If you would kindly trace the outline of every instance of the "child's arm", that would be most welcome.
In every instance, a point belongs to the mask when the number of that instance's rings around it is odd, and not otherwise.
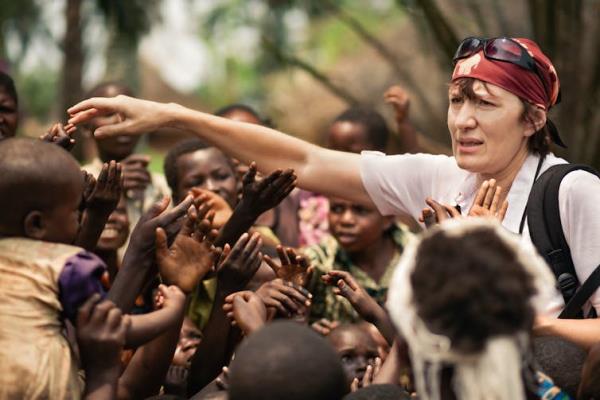
[[[165,332],[150,342],[138,349],[120,378],[118,386],[118,395],[119,399],[143,399],[158,394],[160,387],[164,380],[174,355],[184,317],[184,307],[182,306],[175,320]],[[177,287],[171,286],[164,291],[164,300],[165,306],[170,307],[169,303],[173,300],[180,304],[183,294]]]
[[[166,286],[161,284],[158,288],[159,292],[159,296],[164,300],[160,303],[162,307],[155,311],[147,314],[130,316],[131,324],[126,336],[126,346],[129,348],[136,348],[152,340],[165,332],[181,319],[185,309],[186,295],[176,286]]]
[[[77,318],[77,339],[83,368],[86,374],[85,399],[94,400],[102,400],[115,398],[117,391],[117,383],[121,369],[120,356],[124,343],[130,320],[127,316],[123,316],[120,310],[111,301],[105,301],[98,303],[101,297],[97,294],[91,297],[79,308]]]
[[[267,310],[265,305],[260,297],[252,291],[243,291],[234,293],[225,298],[225,304],[223,308],[232,325],[236,325],[241,329],[245,336],[248,336],[255,331],[259,329],[267,323]]]
[[[135,302],[136,298],[148,280],[156,274],[156,261],[155,254],[156,229],[160,227],[164,229],[168,237],[174,237],[181,227],[181,218],[186,214],[194,199],[190,196],[172,209],[168,211],[169,198],[165,197],[161,202],[157,203],[147,212],[141,218],[132,233],[129,245],[124,256],[123,263],[108,294],[108,298],[116,304],[124,313],[128,313]]]
[[[321,277],[326,284],[334,286],[333,289],[334,293],[347,299],[360,316],[365,320],[374,324],[389,344],[391,345],[395,336],[395,330],[391,321],[386,311],[362,288],[348,272],[344,271],[331,271]]]
[[[116,207],[121,197],[122,189],[122,168],[120,164],[113,161],[109,163],[104,163],[97,180],[90,175],[86,173],[86,187],[84,193],[85,208],[83,212],[80,230],[74,244],[90,251],[94,251],[101,234],[110,215]]]
[[[262,257],[259,251],[263,242],[258,233],[251,235],[244,233],[230,251],[227,244],[222,257],[218,264],[217,287],[214,303],[208,321],[203,331],[203,339],[191,361],[190,372],[188,382],[188,395],[194,394],[213,380],[221,371],[222,366],[229,362],[235,346],[240,339],[239,332],[232,331],[228,318],[222,308],[227,296],[244,288],[260,266]]]
[[[40,136],[40,140],[55,144],[63,148],[68,151],[72,149],[75,144],[75,140],[71,136],[72,132],[67,132],[63,124],[61,123],[54,123],[46,133]]]
[[[266,211],[277,206],[284,199],[288,196],[295,187],[296,177],[293,170],[287,170],[285,171],[277,170],[272,173],[260,181],[255,181],[257,170],[255,162],[250,165],[248,172],[244,175],[243,180],[242,198],[236,207],[231,217],[222,228],[216,241],[216,245],[222,246],[226,243],[235,243],[242,234],[250,229],[258,217]]]

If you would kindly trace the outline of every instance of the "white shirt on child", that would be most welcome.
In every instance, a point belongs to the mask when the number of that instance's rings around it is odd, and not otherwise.
[[[371,199],[383,215],[395,215],[406,213],[418,220],[423,208],[427,207],[424,199],[429,196],[440,202],[460,206],[463,215],[467,214],[479,187],[476,181],[476,174],[459,168],[454,158],[442,155],[417,154],[387,155],[379,152],[363,151],[361,155],[361,176],[363,184]],[[584,171],[573,171],[562,180],[559,190],[559,209],[564,235],[569,245],[577,276],[580,282],[584,282],[600,263],[600,179],[594,175]],[[502,225],[510,231],[518,234],[520,225],[539,161],[539,156],[530,154],[519,171],[508,194],[509,207]],[[556,294],[545,311],[550,315],[557,316],[564,307],[564,300],[557,290]],[[540,174],[553,165],[566,163],[566,161],[548,153],[541,167]],[[600,316],[600,288],[589,300]],[[523,238],[531,240],[526,222],[523,231]]]

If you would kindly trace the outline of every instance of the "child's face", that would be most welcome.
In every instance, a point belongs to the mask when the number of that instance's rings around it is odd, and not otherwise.
[[[190,189],[195,187],[211,191],[217,194],[227,201],[230,206],[235,207],[236,201],[238,182],[235,173],[232,168],[225,155],[218,149],[212,147],[181,155],[177,161],[178,181],[177,198],[184,199]]]
[[[15,100],[4,87],[0,86],[0,140],[15,136],[18,124],[18,108]]]
[[[327,147],[334,150],[356,153],[359,153],[364,150],[372,150],[373,146],[369,141],[368,137],[362,124],[360,124],[348,121],[337,121],[330,126],[327,136]]]
[[[195,353],[202,339],[202,333],[193,323],[189,318],[185,317],[180,333],[180,337],[176,348],[172,364],[182,366],[188,366],[192,357]]]
[[[369,334],[357,327],[354,329],[350,329],[335,333],[335,330],[330,337],[330,341],[341,359],[342,365],[350,383],[355,377],[361,381],[368,365],[373,365],[378,355],[377,347]]]
[[[97,249],[106,251],[117,250],[124,245],[128,238],[130,225],[127,213],[127,204],[125,199],[123,196],[118,204],[116,209],[110,215],[98,242]]]
[[[79,174],[79,179],[74,180],[67,188],[61,189],[61,196],[55,194],[56,198],[61,198],[57,206],[50,210],[44,212],[44,218],[45,234],[39,239],[51,242],[67,244],[72,244],[75,240],[79,231],[81,214],[80,209],[83,195],[84,185],[83,175]]]
[[[330,207],[328,216],[330,229],[331,233],[345,250],[352,253],[362,251],[383,237],[384,232],[389,228],[392,222],[390,218],[384,217],[374,208],[364,206],[341,199],[337,198],[330,198]]]

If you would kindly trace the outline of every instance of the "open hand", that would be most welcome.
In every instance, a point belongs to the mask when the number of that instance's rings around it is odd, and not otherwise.
[[[252,162],[243,178],[242,196],[241,203],[244,207],[254,211],[259,215],[270,209],[275,207],[284,199],[288,196],[295,187],[297,178],[293,170],[289,169],[285,171],[277,170],[261,180],[256,182],[257,169],[256,163]]]
[[[325,318],[323,318],[311,324],[311,328],[321,335],[326,336],[330,334],[332,330],[339,326],[339,322],[337,321],[331,321]]]
[[[491,179],[483,182],[479,190],[468,214],[469,216],[478,217],[483,217],[495,219],[501,222],[503,221],[508,207],[508,201],[504,200],[500,205],[500,199],[502,195],[502,188],[496,185],[496,179]]]
[[[220,286],[227,292],[230,293],[241,290],[254,275],[260,266],[262,259],[262,254],[259,252],[262,245],[262,240],[259,233],[255,233],[251,235],[244,233],[231,249],[226,243],[217,266],[217,274]]]
[[[369,322],[375,322],[378,316],[385,312],[381,306],[359,285],[351,274],[345,271],[334,270],[329,272],[321,277],[324,283],[333,286],[333,292],[347,299],[360,316],[365,320]]]
[[[205,205],[214,213],[214,219],[212,220],[213,228],[217,229],[221,229],[230,218],[233,212],[230,205],[219,195],[211,191],[198,188],[193,188],[189,191],[194,197],[194,204],[198,207]]]
[[[285,281],[289,281],[301,287],[305,287],[309,281],[314,267],[312,267],[305,256],[296,254],[295,250],[291,248],[284,249],[284,247],[280,245],[277,246],[277,251],[281,265],[277,264],[270,256],[266,255],[264,257],[265,262],[273,269],[277,277]]]
[[[265,324],[267,320],[267,310],[265,305],[260,297],[252,291],[241,291],[230,295],[225,298],[225,303],[223,309],[233,325],[239,326],[246,336],[257,330]]]
[[[291,317],[295,315],[303,315],[311,304],[312,295],[305,288],[290,281],[285,281],[279,278],[266,282],[260,286],[256,293],[263,301],[268,308],[273,309],[283,317]]]
[[[208,206],[199,211],[193,205],[188,208],[187,216],[182,228],[175,238],[174,242],[169,246],[167,242],[167,235],[164,229],[160,227],[156,227],[156,256],[160,274],[164,281],[177,286],[185,293],[189,293],[193,291],[200,280],[214,267],[214,250],[211,245],[218,232],[211,230],[211,222],[204,218],[208,213]]]
[[[41,140],[58,145],[68,151],[72,149],[76,142],[70,135],[75,131],[68,132],[65,128],[62,123],[54,123],[46,133],[40,136]]]
[[[76,129],[76,125],[90,121],[93,117],[116,114],[120,117],[114,122],[98,127],[93,134],[97,137],[106,137],[118,135],[139,135],[153,131],[162,126],[168,125],[171,121],[170,110],[175,105],[163,104],[121,95],[110,98],[96,97],[84,100],[67,110],[70,116],[66,129],[69,133]]]
[[[131,154],[131,155],[122,160],[121,162],[123,170],[123,186],[126,192],[133,191],[139,191],[143,192],[152,181],[150,172],[149,172],[148,167],[150,160],[150,156],[139,154]]]
[[[84,192],[85,204],[85,208],[89,211],[108,217],[116,208],[121,198],[122,190],[122,165],[113,160],[108,163],[103,164],[101,172],[95,181],[91,175],[86,174],[86,187]]]
[[[382,365],[382,361],[380,357],[376,357],[373,364],[367,365],[366,370],[361,381],[360,382],[358,378],[354,378],[351,384],[351,392],[356,392],[359,388],[363,388],[373,384],[374,377],[378,374]]]

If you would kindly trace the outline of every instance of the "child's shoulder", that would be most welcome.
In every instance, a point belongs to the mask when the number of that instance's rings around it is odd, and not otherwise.
[[[85,252],[82,248],[75,246],[17,237],[0,239],[0,255],[9,256],[12,258],[20,258],[25,257],[30,260],[54,262],[62,260],[63,262],[74,255]]]

